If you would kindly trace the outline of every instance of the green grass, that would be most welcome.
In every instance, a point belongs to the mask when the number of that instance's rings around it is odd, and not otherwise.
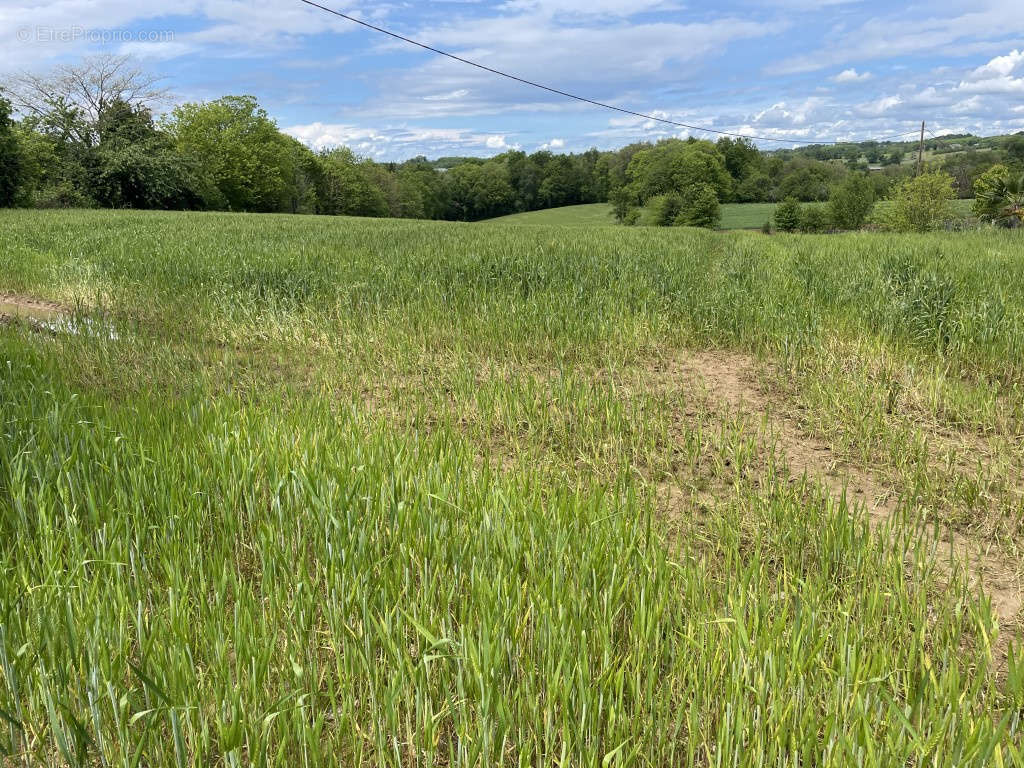
[[[586,227],[606,225],[616,225],[611,206],[605,202],[596,204],[576,205],[515,214],[487,220],[487,224],[517,224]]]
[[[487,220],[486,224],[514,224],[556,226],[587,227],[606,225],[616,225],[610,205],[605,203],[587,205],[577,205],[518,214]],[[721,229],[759,229],[767,218],[770,218],[774,209],[774,204],[723,204]]]
[[[489,220],[483,223],[492,224],[511,224],[580,227],[589,227],[616,224],[609,204],[599,203],[598,204],[570,206],[511,215]],[[720,230],[759,230],[766,221],[771,221],[776,207],[776,203],[728,203],[721,206]],[[971,215],[971,206],[974,200],[955,200],[952,204],[957,215],[965,218]]]
[[[474,225],[304,217],[85,211],[0,213],[0,291],[59,301],[91,322],[55,335],[21,322],[0,324],[0,744],[11,765],[462,765],[670,766],[681,765],[1019,765],[1024,675],[1006,641],[1020,625],[1003,622],[930,536],[953,529],[1011,560],[1020,558],[1024,343],[1024,268],[1018,234],[777,236],[652,229]],[[773,427],[782,423],[828,445],[832,461],[858,465],[899,490],[903,503],[887,524],[872,530],[862,509],[790,466]],[[732,408],[679,371],[692,353],[741,355],[754,361],[771,409],[759,414]]]

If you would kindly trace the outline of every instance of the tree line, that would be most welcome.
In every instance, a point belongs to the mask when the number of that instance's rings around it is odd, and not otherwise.
[[[715,142],[690,138],[634,143],[617,150],[562,154],[510,151],[488,159],[452,158],[432,162],[421,156],[401,163],[382,163],[360,157],[345,147],[316,152],[282,131],[253,96],[231,95],[211,101],[182,104],[157,118],[153,111],[165,95],[156,78],[136,68],[127,57],[105,56],[62,67],[46,75],[21,75],[6,79],[0,89],[0,206],[96,207],[303,213],[474,221],[508,214],[583,203],[611,202],[618,220],[637,224],[646,211],[654,210],[658,223],[715,226],[720,202],[826,202],[840,188],[881,198],[911,174],[912,166],[902,165],[903,145],[858,145],[763,152],[746,140],[725,137]],[[955,192],[970,197],[977,180],[998,163],[1024,163],[1024,136],[1012,138],[1005,148],[950,156]],[[883,164],[867,173],[872,160]]]

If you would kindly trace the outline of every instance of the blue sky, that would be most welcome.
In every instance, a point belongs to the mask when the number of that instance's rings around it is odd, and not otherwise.
[[[933,1],[925,4],[796,0],[702,4],[655,0],[456,0],[424,3],[320,2],[496,68],[626,108],[712,128],[797,140],[866,139],[912,131],[925,119],[930,131],[993,134],[1024,130],[1024,19],[1019,0],[981,0],[971,3]],[[96,52],[130,53],[165,78],[175,101],[206,100],[230,93],[253,93],[284,129],[316,148],[344,144],[367,156],[390,160],[451,154],[491,155],[512,147],[563,151],[616,147],[632,141],[678,135],[704,135],[575,103],[423,52],[292,0],[182,0],[172,3],[131,0],[62,0],[50,3],[0,0],[0,72],[40,70]]]

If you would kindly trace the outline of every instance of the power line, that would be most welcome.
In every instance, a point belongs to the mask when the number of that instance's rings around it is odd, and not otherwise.
[[[496,75],[567,98],[632,116],[692,130],[751,140],[787,143],[806,145],[832,145],[858,142],[831,140],[825,141],[792,139],[750,135],[692,125],[627,109],[574,94],[511,74],[476,62],[426,44],[309,0],[298,0],[305,4],[377,32],[431,52]],[[916,133],[916,131],[909,132],[875,140],[882,142]]]

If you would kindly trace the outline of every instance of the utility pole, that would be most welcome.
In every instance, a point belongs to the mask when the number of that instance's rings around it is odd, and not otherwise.
[[[920,176],[922,171],[923,158],[924,144],[925,122],[922,120],[920,136],[919,152],[917,168],[917,176]]]

